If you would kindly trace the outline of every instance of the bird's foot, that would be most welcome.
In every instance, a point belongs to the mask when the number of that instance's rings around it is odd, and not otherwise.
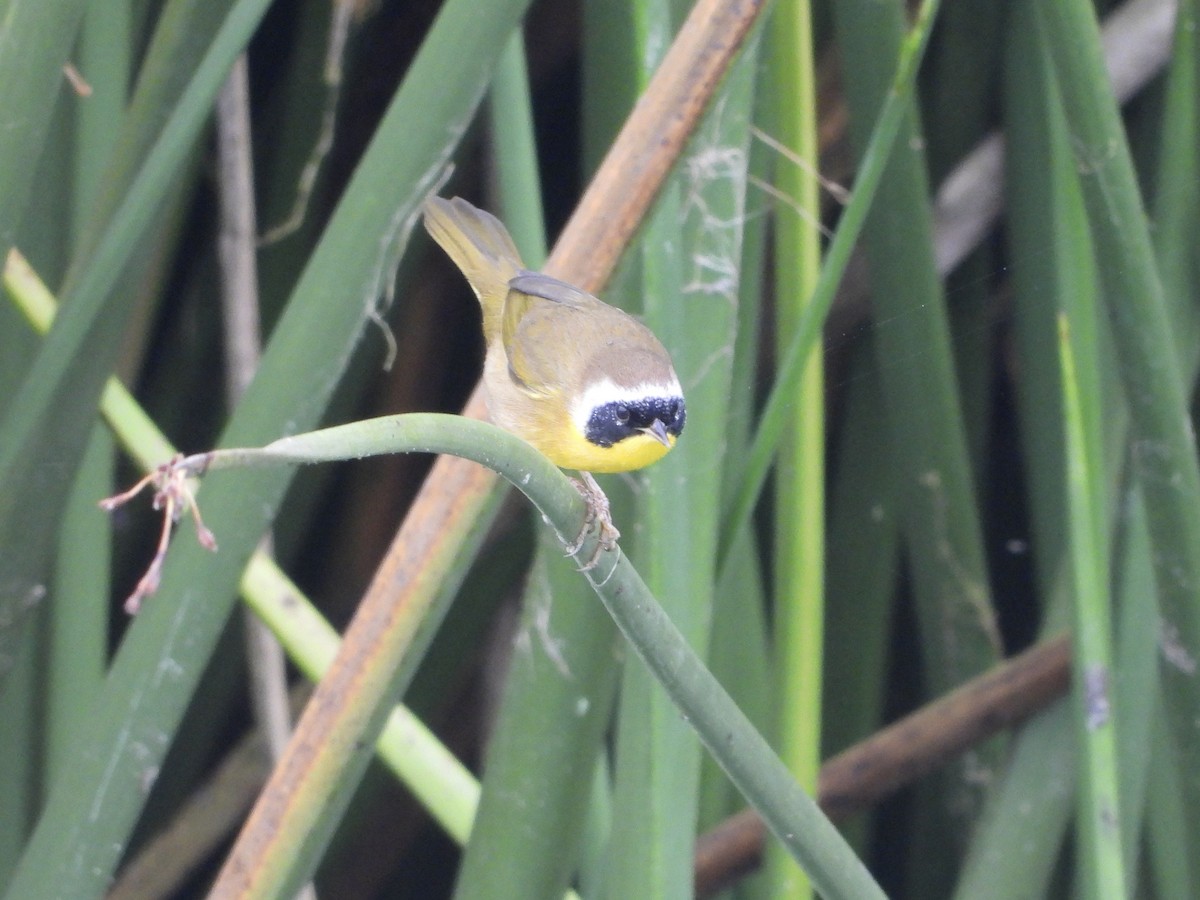
[[[594,526],[597,530],[599,539],[595,551],[589,561],[581,567],[580,571],[589,571],[597,565],[602,553],[616,549],[620,533],[613,523],[608,498],[590,473],[580,471],[581,479],[570,479],[586,501],[587,511],[583,525],[575,540],[566,547],[567,555],[574,556],[579,550]]]

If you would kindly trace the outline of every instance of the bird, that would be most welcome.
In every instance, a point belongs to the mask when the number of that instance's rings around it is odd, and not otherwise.
[[[449,199],[433,196],[424,205],[424,225],[431,236],[463,273],[480,302],[486,353],[482,377],[489,414],[495,424],[523,439],[559,467],[578,471],[582,482],[572,479],[588,503],[588,517],[578,538],[566,550],[573,556],[594,523],[599,529],[600,543],[585,570],[595,566],[602,550],[613,550],[620,533],[612,522],[608,501],[592,474],[634,471],[662,459],[675,445],[686,422],[686,406],[680,382],[668,351],[645,324],[585,291],[553,277],[526,269],[508,231],[496,217],[459,197]]]

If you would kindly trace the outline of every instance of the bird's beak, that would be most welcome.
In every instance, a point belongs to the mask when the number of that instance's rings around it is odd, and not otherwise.
[[[668,448],[672,447],[671,438],[661,420],[655,419],[651,425],[640,430],[644,433],[653,437]]]

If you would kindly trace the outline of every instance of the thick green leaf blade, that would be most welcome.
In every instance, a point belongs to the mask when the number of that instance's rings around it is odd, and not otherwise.
[[[781,758],[807,790],[816,790],[821,756],[821,705],[826,606],[826,460],[825,355],[812,353],[807,362],[775,467],[774,604],[773,631],[777,708],[775,737]],[[774,283],[777,354],[785,354],[811,304],[821,265],[821,205],[819,180],[812,175],[819,167],[812,4],[798,0],[780,0],[770,22],[770,131],[795,159],[780,157],[772,184],[790,203],[777,205],[774,221]],[[777,844],[766,846],[766,881],[773,896],[805,900],[813,895],[806,878]]]
[[[671,353],[688,402],[687,435],[664,461],[645,471],[636,494],[642,523],[632,557],[643,566],[649,586],[694,649],[704,658],[710,642],[715,582],[723,450],[727,440],[733,345],[736,331],[750,118],[759,40],[752,38],[732,68],[642,229],[641,291],[645,320]],[[623,681],[615,765],[615,820],[607,888],[608,896],[685,896],[691,893],[691,871],[699,796],[701,748],[685,722],[642,666],[628,667]],[[645,12],[640,37],[644,47],[657,47],[669,26],[670,13],[657,3],[658,13]]]
[[[501,714],[489,745],[480,804],[455,891],[456,898],[561,897],[574,874],[592,781],[586,774],[592,772],[609,721],[618,671],[616,633],[610,618],[597,624],[595,597],[579,596],[576,585],[586,586],[548,529],[540,529],[539,551],[524,596]]]
[[[5,123],[0,130],[0,242],[0,253],[7,253],[30,198],[33,181],[31,175],[43,145],[58,95],[64,84],[63,67],[67,61],[87,4],[86,0],[65,0],[48,4],[39,0],[8,0],[0,19],[0,122]]]
[[[1080,883],[1085,896],[1116,898],[1126,895],[1121,844],[1120,812],[1112,690],[1113,679],[1108,540],[1105,524],[1100,423],[1095,417],[1096,358],[1094,334],[1074,338],[1066,314],[1060,314],[1060,345],[1064,399],[1068,481],[1068,516],[1073,593],[1073,702],[1076,724],[1076,744],[1080,758],[1076,820]],[[1089,397],[1083,397],[1085,384],[1093,389]]]

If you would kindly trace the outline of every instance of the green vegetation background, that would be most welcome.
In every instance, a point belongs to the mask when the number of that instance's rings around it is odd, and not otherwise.
[[[915,11],[891,2],[769,3],[603,295],[643,316],[673,352],[688,398],[688,427],[676,451],[649,471],[607,481],[629,556],[682,633],[810,789],[820,761],[1039,639],[1071,632],[1076,690],[1017,731],[989,741],[843,830],[889,894],[902,897],[1195,896],[1200,803],[1200,485],[1192,423],[1200,268],[1200,64],[1195,0],[1159,29],[1157,66],[1117,98],[1100,69],[1156,42],[1137,27],[1175,4],[965,0],[940,9],[906,114],[818,348],[783,402],[774,477],[744,497],[763,405],[802,332],[822,256],[881,115]],[[95,504],[171,454],[126,405],[104,396],[118,439],[97,413],[106,380],[115,373],[178,448],[260,445],[284,435],[389,412],[460,410],[480,370],[477,308],[464,283],[412,225],[428,191],[464,195],[500,214],[536,266],[691,9],[670,0],[400,3],[0,0],[0,241],[18,249],[63,307],[45,338],[7,297],[0,310],[0,884],[10,897],[101,896],[203,895],[265,773],[264,752],[241,743],[254,722],[238,588],[284,639],[297,683],[328,666],[337,637],[320,619],[275,618],[240,571],[270,527],[279,566],[335,628],[349,622],[430,463],[410,455],[306,469],[213,473],[201,505],[222,549],[211,556],[182,522],[158,592],[132,621],[120,609],[148,561],[159,523],[136,502],[107,517]],[[489,501],[405,663],[404,702],[473,772],[381,752],[345,809],[324,814],[320,851],[292,863],[287,877],[332,897],[471,896],[691,897],[694,837],[745,805],[522,502]],[[263,359],[244,396],[228,393],[230,320],[222,305],[220,185],[232,176],[214,141],[213,107],[232,65],[247,52],[253,184],[259,234],[294,216],[294,229],[254,252]],[[729,896],[805,896],[792,861],[768,846],[766,865]],[[947,185],[947,177],[995,130],[1004,130],[1003,164]],[[9,260],[5,286],[15,299],[29,289]],[[183,829],[173,850],[153,841],[172,823]],[[1117,32],[1102,48],[1096,16]]]

